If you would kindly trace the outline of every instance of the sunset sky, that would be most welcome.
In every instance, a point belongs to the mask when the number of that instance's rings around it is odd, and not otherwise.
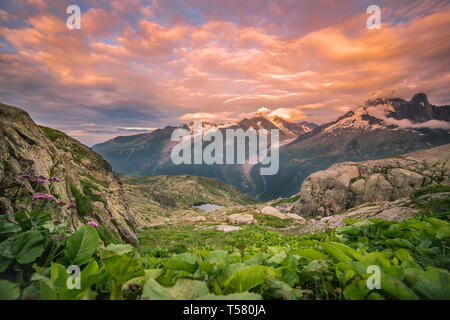
[[[270,113],[288,117],[292,120],[306,120],[321,124],[332,120],[375,95],[393,95],[409,99],[417,92],[426,92],[431,103],[439,105],[450,103],[450,1],[351,1],[287,0],[283,1],[249,0],[103,0],[0,0],[0,102],[17,106],[28,111],[36,122],[61,130],[89,145],[107,140],[118,135],[136,134],[168,125],[176,125],[195,119],[214,121],[239,119],[263,107]],[[66,7],[73,4],[79,5],[82,11],[81,30],[69,30],[66,26]],[[366,8],[373,3],[381,7],[381,29],[368,30]]]

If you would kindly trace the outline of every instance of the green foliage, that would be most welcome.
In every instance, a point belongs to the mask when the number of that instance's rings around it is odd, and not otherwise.
[[[273,207],[286,203],[292,203],[298,201],[300,199],[300,195],[295,196],[290,198],[285,198],[278,201],[272,204]]]
[[[20,290],[18,286],[14,283],[10,281],[6,280],[0,280],[0,300],[15,300],[19,298],[20,296]]]
[[[77,189],[74,185],[70,186],[73,197],[74,195],[77,210],[78,214],[82,216],[90,215],[91,214],[93,210],[93,206],[90,198]]]
[[[411,196],[411,198],[415,199],[421,196],[428,194],[439,193],[446,192],[450,192],[450,186],[437,184],[437,185],[428,186],[415,191]]]
[[[257,220],[259,225],[263,226],[267,226],[277,228],[286,228],[292,225],[293,224],[293,220],[291,219],[287,219],[283,220],[277,217],[262,214],[258,213],[252,213],[253,217]]]
[[[99,225],[97,229],[98,234],[100,238],[107,247],[110,244],[123,244],[123,241],[115,236],[111,231],[102,225]]]
[[[97,201],[106,204],[106,201],[103,199],[102,198],[100,194],[94,194],[93,190],[95,190],[98,192],[100,192],[99,188],[91,183],[90,181],[84,180],[80,180],[80,182],[82,186],[82,191],[85,196],[89,198],[92,202],[96,202]]]
[[[88,225],[84,225],[77,229],[78,230],[68,238],[64,252],[65,257],[70,265],[78,265],[80,266],[86,264],[90,260],[94,253],[98,250],[99,246],[99,237],[97,232],[95,228]]]
[[[0,282],[0,299],[24,299],[28,298],[53,299],[232,299],[368,299],[372,300],[393,299],[450,299],[450,282],[448,248],[450,238],[448,217],[450,213],[448,202],[438,204],[428,204],[427,209],[420,214],[403,222],[372,219],[362,222],[355,219],[345,219],[347,225],[324,233],[299,236],[288,236],[259,227],[250,227],[228,234],[216,231],[210,234],[214,241],[206,246],[200,241],[192,241],[198,234],[193,233],[177,238],[179,242],[187,242],[184,252],[176,254],[162,248],[151,250],[138,250],[130,245],[111,243],[100,249],[98,230],[91,226],[82,226],[66,238],[67,230],[48,221],[48,216],[41,212],[21,212],[11,216],[0,217],[0,266],[2,271]],[[79,288],[70,289],[66,284],[71,280],[66,268],[71,265],[78,265],[81,270],[81,280]],[[371,275],[368,268],[373,265],[380,267],[381,289],[369,289],[366,283]]]
[[[205,296],[209,294],[209,290],[207,285],[202,281],[198,281],[187,279],[180,279],[176,282],[174,286],[168,288],[160,285],[159,283],[152,279],[150,279],[144,286],[142,298],[144,299],[157,300],[191,300],[200,297]]]

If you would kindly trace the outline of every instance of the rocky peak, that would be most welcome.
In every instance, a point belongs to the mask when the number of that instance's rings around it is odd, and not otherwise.
[[[430,104],[426,95],[427,94],[421,93],[417,93],[419,94],[414,95],[410,102],[410,103],[414,105],[414,104],[419,105],[423,107],[430,105]]]

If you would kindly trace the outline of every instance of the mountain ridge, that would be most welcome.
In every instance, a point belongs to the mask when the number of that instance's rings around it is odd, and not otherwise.
[[[280,129],[280,170],[278,175],[261,177],[259,173],[260,166],[219,165],[203,166],[185,165],[177,166],[170,164],[170,149],[175,144],[170,141],[171,132],[177,127],[167,127],[154,133],[148,133],[138,139],[139,143],[123,142],[116,144],[114,139],[99,145],[94,145],[93,149],[104,156],[119,173],[145,176],[167,174],[191,174],[217,178],[236,187],[242,192],[263,200],[289,196],[297,193],[303,180],[314,171],[322,170],[336,162],[369,160],[449,143],[450,139],[449,130],[444,127],[450,125],[449,106],[435,106],[430,104],[424,93],[415,94],[410,101],[398,98],[378,98],[372,99],[339,117],[334,121],[318,126],[303,122],[295,123],[275,116],[270,120],[261,113],[252,118],[245,118],[228,127],[246,130],[250,128]],[[120,138],[121,141],[129,141],[136,138]],[[217,130],[223,130],[227,127],[217,126]]]

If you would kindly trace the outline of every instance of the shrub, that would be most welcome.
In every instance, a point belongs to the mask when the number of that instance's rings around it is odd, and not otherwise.
[[[90,198],[86,196],[73,185],[70,186],[73,197],[74,195],[77,211],[79,215],[83,216],[88,215],[92,213],[93,209],[92,203]]]
[[[415,199],[421,196],[428,194],[439,193],[446,192],[450,192],[450,186],[437,184],[437,185],[428,186],[417,190],[411,195],[411,198]]]

